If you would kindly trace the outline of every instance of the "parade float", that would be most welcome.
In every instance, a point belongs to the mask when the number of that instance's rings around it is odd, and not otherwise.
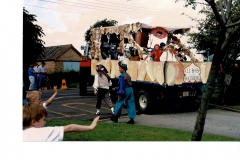
[[[117,80],[119,75],[118,66],[119,57],[116,59],[111,59],[107,57],[103,57],[103,51],[111,49],[123,53],[121,58],[128,67],[127,73],[128,72],[132,79],[136,103],[141,112],[146,112],[156,107],[156,101],[161,106],[165,100],[170,100],[170,102],[177,106],[181,104],[192,104],[190,102],[194,103],[196,99],[201,97],[204,84],[207,82],[208,76],[211,66],[211,62],[200,62],[195,58],[193,53],[178,39],[177,44],[171,44],[171,39],[179,34],[183,35],[191,29],[188,27],[175,27],[153,26],[138,22],[136,23],[128,24],[117,26],[93,28],[91,30],[90,46],[88,54],[91,60],[91,71],[92,79],[96,72],[96,65],[101,64],[105,66],[109,73],[108,73],[115,85],[117,85]],[[169,45],[173,45],[177,48],[181,48],[181,51],[191,60],[185,61],[159,61],[157,62],[152,60],[148,51],[149,47],[149,36],[153,36],[159,39],[167,38],[165,49]],[[130,51],[130,46],[137,52],[137,56],[128,56]],[[167,53],[167,48],[163,51]]]

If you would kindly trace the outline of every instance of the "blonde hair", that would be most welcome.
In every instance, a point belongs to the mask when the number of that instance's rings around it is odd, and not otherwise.
[[[38,91],[29,91],[26,96],[26,98],[28,102],[32,102],[39,98],[40,98],[42,93]]]
[[[30,126],[33,119],[37,121],[39,121],[43,116],[47,117],[47,112],[45,108],[41,105],[34,103],[28,102],[30,103],[28,103],[24,106],[23,107],[23,127],[27,127]]]

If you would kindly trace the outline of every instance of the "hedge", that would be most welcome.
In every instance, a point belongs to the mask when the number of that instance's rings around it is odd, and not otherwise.
[[[71,71],[64,72],[60,71],[62,72],[54,72],[50,74],[47,74],[48,78],[49,77],[51,87],[52,86],[57,85],[58,88],[60,88],[62,84],[62,80],[65,79],[67,85],[71,83],[79,83],[80,79],[80,76],[79,71],[69,70]]]

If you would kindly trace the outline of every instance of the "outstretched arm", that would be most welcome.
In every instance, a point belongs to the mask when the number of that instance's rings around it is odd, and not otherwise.
[[[57,86],[54,86],[54,93],[45,103],[47,107],[50,103],[51,105],[51,103],[54,99],[56,96],[58,92],[57,90]]]
[[[64,133],[67,132],[80,132],[93,130],[97,125],[98,119],[99,121],[100,116],[98,116],[91,122],[93,123],[89,126],[75,124],[71,124],[66,126],[64,126]]]

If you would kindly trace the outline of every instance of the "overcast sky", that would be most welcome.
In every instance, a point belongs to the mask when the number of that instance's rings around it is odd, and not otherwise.
[[[45,42],[45,46],[61,45],[66,44],[73,44],[73,46],[79,50],[81,45],[85,45],[84,36],[85,31],[92,25],[99,20],[102,20],[106,18],[110,20],[117,20],[119,25],[123,24],[139,22],[155,25],[170,26],[195,26],[196,23],[182,13],[186,14],[195,18],[202,18],[203,16],[198,14],[199,9],[203,6],[199,6],[196,11],[189,7],[184,7],[184,1],[181,1],[175,4],[175,0],[105,0],[24,0],[23,5],[31,14],[35,14],[39,25],[43,28],[45,35],[43,39]],[[162,40],[154,38],[152,46],[156,43],[167,41],[165,39]]]

